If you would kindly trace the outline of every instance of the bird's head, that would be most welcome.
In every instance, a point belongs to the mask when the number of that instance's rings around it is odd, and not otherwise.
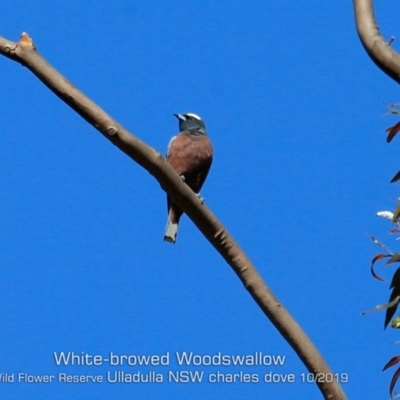
[[[194,134],[199,134],[207,136],[207,133],[206,128],[204,122],[197,114],[191,113],[186,113],[184,114],[174,114],[174,116],[178,118],[179,122],[179,128],[181,132],[184,131],[188,131]]]

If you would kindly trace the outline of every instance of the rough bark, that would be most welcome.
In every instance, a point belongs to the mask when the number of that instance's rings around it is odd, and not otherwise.
[[[304,364],[310,372],[323,378],[332,373],[327,364],[305,333],[290,315],[264,282],[249,259],[222,224],[188,187],[160,154],[130,133],[70,83],[47,62],[37,51],[28,35],[24,33],[17,44],[0,37],[0,53],[26,67],[63,101],[94,127],[116,146],[155,177],[163,189],[170,195],[173,200],[189,217],[235,272],[258,305],[298,355]],[[338,382],[328,382],[324,379],[320,379],[317,384],[325,399],[336,400],[341,400],[346,398]]]

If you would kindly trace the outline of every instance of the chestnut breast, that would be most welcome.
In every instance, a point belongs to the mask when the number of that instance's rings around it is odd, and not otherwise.
[[[185,131],[177,135],[171,143],[168,150],[167,159],[170,164],[177,172],[179,174],[184,176],[185,182],[195,193],[199,192],[207,176],[212,162],[213,154],[213,148],[207,136],[194,132]]]

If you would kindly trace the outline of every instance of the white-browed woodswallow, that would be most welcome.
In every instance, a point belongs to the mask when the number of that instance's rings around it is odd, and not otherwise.
[[[213,155],[213,149],[211,143],[208,138],[206,128],[202,119],[197,115],[193,113],[187,113],[183,114],[173,114],[178,118],[180,133],[171,139],[167,151],[167,160],[188,186],[197,194],[198,194],[207,176],[212,163]],[[169,196],[167,196],[168,215],[168,219],[164,237],[164,240],[171,243],[175,243],[178,229],[179,221],[183,213],[176,205],[171,202]]]

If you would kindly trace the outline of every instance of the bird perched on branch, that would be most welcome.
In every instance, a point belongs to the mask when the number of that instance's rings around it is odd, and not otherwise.
[[[167,153],[167,160],[188,186],[197,194],[198,194],[208,174],[212,161],[213,155],[213,151],[211,143],[208,138],[206,128],[203,120],[197,115],[193,113],[187,113],[185,114],[173,114],[178,118],[180,133],[172,138],[168,146]],[[171,202],[169,196],[167,196],[168,215],[168,219],[164,237],[164,240],[171,243],[175,243],[178,229],[179,221],[183,213],[176,205]]]

